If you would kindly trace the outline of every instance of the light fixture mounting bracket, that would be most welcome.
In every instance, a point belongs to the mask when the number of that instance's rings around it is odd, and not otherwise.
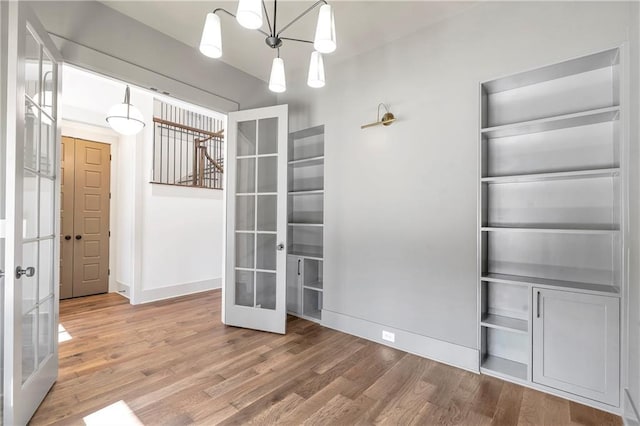
[[[282,39],[277,36],[270,36],[266,37],[265,42],[268,46],[274,49],[281,47],[283,43]]]

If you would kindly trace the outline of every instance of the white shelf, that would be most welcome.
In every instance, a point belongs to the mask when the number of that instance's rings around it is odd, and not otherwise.
[[[324,194],[324,189],[318,189],[320,190],[315,190],[295,191],[289,191],[288,194],[289,195],[293,196],[302,195]]]
[[[534,286],[544,288],[558,289],[558,288],[583,291],[602,294],[613,295],[619,295],[619,290],[614,286],[607,284],[599,284],[548,279],[544,278],[520,276],[504,274],[488,273],[481,277],[482,281],[521,285]]]
[[[587,125],[617,120],[619,116],[619,106],[603,108],[587,111],[545,118],[517,123],[485,128],[481,130],[482,135],[488,138],[497,138],[529,134]]]
[[[546,233],[569,234],[605,235],[614,235],[619,233],[619,230],[613,229],[592,229],[570,228],[553,228],[517,227],[482,227],[480,231],[487,232],[509,232],[532,233]]]
[[[485,177],[481,179],[482,183],[496,184],[505,183],[510,183],[533,182],[558,180],[581,179],[590,178],[611,177],[618,176],[620,172],[620,168],[609,168],[605,169],[599,169],[572,171],[534,174],[517,175],[490,177]]]
[[[300,167],[315,166],[322,165],[324,162],[324,156],[316,156],[318,157],[302,158],[304,159],[293,160],[288,162],[289,165],[295,167]]]
[[[528,366],[525,364],[491,355],[487,355],[482,361],[481,368],[497,374],[501,376],[514,377],[521,380],[527,380],[527,374]]]
[[[288,254],[300,257],[318,260],[323,260],[323,251],[322,247],[308,246],[304,246],[302,247],[298,246],[294,246],[289,249]]]
[[[303,286],[304,289],[308,289],[309,290],[322,292],[323,291],[322,282],[317,282],[319,283],[312,283],[304,285]]]
[[[528,334],[528,322],[525,320],[514,318],[490,314],[485,314],[482,318],[481,325],[485,327],[493,328],[515,332]]]
[[[321,223],[311,223],[295,222],[291,222],[287,224],[290,226],[301,227],[322,227],[325,225]]]

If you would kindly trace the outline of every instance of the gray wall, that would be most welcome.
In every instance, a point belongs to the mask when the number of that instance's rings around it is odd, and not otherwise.
[[[66,61],[99,72],[148,88],[154,87],[162,91],[168,91],[173,96],[224,112],[231,110],[273,105],[276,98],[269,90],[266,83],[220,61],[204,57],[195,46],[188,46],[116,11],[96,1],[41,1],[30,3],[46,29],[51,33],[62,38],[53,38],[59,46]],[[219,102],[209,100],[205,97],[199,97],[196,91],[202,91],[220,98]],[[157,73],[165,78],[158,78],[152,74]]]
[[[631,3],[525,2],[487,2],[408,37],[335,65],[327,58],[327,86],[318,91],[305,87],[292,87],[278,102],[290,104],[290,129],[294,130],[325,123],[326,136],[325,169],[325,308],[330,311],[468,347],[477,349],[477,211],[479,82],[619,45],[628,39]],[[359,129],[361,125],[375,120],[377,103],[387,102],[399,121],[387,128]]]
[[[640,142],[640,95],[640,31],[640,3],[635,2],[632,7],[631,18],[633,22],[630,34],[630,48],[632,55],[630,62],[630,114],[632,121],[630,131],[631,148],[629,158],[630,165],[629,188],[631,199],[629,221],[631,225],[631,231],[629,235],[629,282],[627,300],[628,321],[626,325],[627,346],[628,350],[626,356],[623,360],[626,365],[627,374],[623,381],[627,390],[624,402],[625,418],[628,424],[640,425],[640,419],[637,412],[640,402],[640,225]]]

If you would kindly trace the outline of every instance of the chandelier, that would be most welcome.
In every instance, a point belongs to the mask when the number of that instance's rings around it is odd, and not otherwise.
[[[277,26],[277,0],[274,1],[273,10],[273,20],[269,18],[264,0],[239,0],[237,10],[235,15],[222,8],[218,8],[207,14],[199,48],[201,53],[212,58],[220,58],[223,52],[220,20],[218,13],[224,13],[235,18],[240,25],[246,28],[258,31],[266,37],[265,42],[271,48],[276,50],[276,56],[273,60],[269,82],[269,89],[274,92],[281,93],[286,91],[286,83],[284,62],[280,55],[280,49],[285,41],[304,43],[313,45],[314,50],[311,54],[307,82],[310,87],[319,88],[325,85],[324,67],[322,54],[332,53],[336,48],[336,37],[334,16],[332,7],[324,0],[319,0],[279,30]],[[285,37],[281,35],[301,18],[309,13],[320,5],[314,41]],[[263,22],[263,11],[267,21],[268,33],[262,30]]]

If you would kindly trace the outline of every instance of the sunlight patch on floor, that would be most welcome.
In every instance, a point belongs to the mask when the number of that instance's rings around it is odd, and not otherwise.
[[[58,338],[58,342],[60,343],[71,340],[72,336],[68,333],[62,324],[59,324],[58,329],[58,333],[59,337]]]
[[[121,426],[142,426],[143,424],[124,401],[121,400],[117,402],[99,410],[83,418],[85,425],[90,426],[112,426],[116,425]]]

